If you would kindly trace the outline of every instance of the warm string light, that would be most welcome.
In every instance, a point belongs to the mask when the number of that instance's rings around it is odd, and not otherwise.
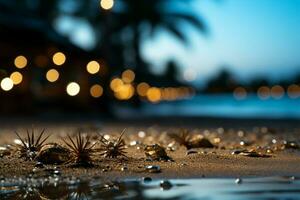
[[[70,96],[74,96],[78,95],[78,94],[80,91],[80,87],[78,83],[74,82],[71,82],[67,85],[66,90],[67,94]]]
[[[123,82],[128,83],[132,83],[134,81],[135,77],[135,73],[131,70],[125,70],[122,74],[122,78]]]
[[[12,80],[8,77],[7,77],[3,79],[2,80],[0,84],[0,85],[2,89],[2,90],[7,91],[11,90],[13,88],[13,84],[14,85]]]
[[[295,99],[300,97],[300,86],[295,84],[293,84],[289,86],[287,90],[287,92],[288,96],[292,99]]]
[[[247,92],[245,88],[241,87],[237,87],[234,91],[233,94],[235,99],[238,100],[243,100],[247,98]]]
[[[135,89],[134,84],[135,76],[135,72],[129,69],[127,69],[122,73],[120,78],[115,78],[110,82],[110,87],[114,93],[115,97],[120,100],[129,100],[134,96],[135,92],[142,98],[144,98],[153,103],[156,103],[162,101],[170,101],[182,99],[192,96],[192,89],[185,87],[181,87],[175,88],[169,87],[165,88],[151,87],[148,83],[144,82],[138,84]],[[4,78],[1,82],[1,88],[6,91],[12,90],[13,85],[19,85],[23,80],[23,75],[19,72],[14,72],[8,77]],[[75,82],[70,82],[66,87],[66,91],[69,96],[75,96],[79,94],[80,90],[80,85]],[[98,98],[102,96],[104,91],[102,86],[98,84],[90,86],[90,95],[95,98]],[[54,64],[59,66],[64,64],[66,61],[66,57],[64,53],[60,52],[56,52],[52,57],[52,60]],[[55,69],[49,69],[45,75],[46,79],[50,82],[56,82],[60,77],[60,73]],[[86,65],[86,70],[91,74],[97,74],[100,70],[100,65],[97,61],[93,60]],[[24,55],[20,55],[15,58],[14,62],[16,67],[21,69],[27,66],[27,59]],[[47,65],[47,56],[40,55],[33,60],[37,66],[41,67]]]
[[[54,54],[52,58],[54,64],[60,66],[64,64],[66,60],[66,58],[65,54],[61,52],[58,52]]]
[[[258,98],[262,100],[266,100],[270,98],[272,98],[276,100],[280,100],[281,99],[286,95],[290,98],[292,99],[296,99],[300,97],[300,86],[296,84],[290,84],[286,89],[282,86],[278,85],[275,85],[271,87],[266,86],[262,86],[258,88],[257,93]],[[238,100],[242,100],[246,98],[247,98],[247,91],[245,88],[241,87],[237,87],[233,92],[233,96]]]
[[[101,85],[97,84],[93,85],[90,89],[90,95],[95,98],[97,98],[101,97],[103,93],[103,89]]]
[[[152,87],[148,89],[147,94],[147,98],[150,102],[155,103],[159,102],[161,99],[161,90],[158,88],[156,87]]]
[[[59,78],[59,72],[55,69],[51,69],[47,71],[46,75],[46,79],[50,82],[54,82],[58,80]]]
[[[20,55],[16,57],[14,61],[14,65],[18,68],[21,69],[26,67],[27,66],[27,62],[28,62],[26,57],[22,55]]]
[[[111,81],[110,86],[110,87],[114,93],[115,97],[120,100],[128,100],[133,97],[135,90],[132,84],[125,83],[122,79],[116,78],[115,78]]]
[[[114,0],[100,0],[100,4],[101,8],[105,10],[109,10],[113,8],[114,4]]]
[[[138,84],[137,88],[137,92],[139,96],[144,97],[147,95],[147,92],[150,87],[148,83],[143,82],[139,84]]]
[[[100,64],[96,61],[91,61],[87,64],[86,68],[88,72],[88,73],[93,74],[95,74],[99,72],[100,68]]]
[[[15,71],[17,72],[13,72],[10,76],[11,81],[12,80],[14,85],[17,85],[21,83],[23,79],[23,75],[19,72]]]

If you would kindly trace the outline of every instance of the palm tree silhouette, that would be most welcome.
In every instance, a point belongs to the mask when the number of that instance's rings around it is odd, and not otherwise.
[[[181,27],[182,23],[186,23],[193,26],[202,33],[207,33],[207,26],[201,18],[190,11],[190,5],[188,4],[194,0],[119,0],[116,4],[116,8],[111,11],[111,17],[118,22],[114,24],[113,31],[123,34],[127,31],[127,36],[126,43],[127,47],[130,40],[129,46],[133,49],[134,55],[134,63],[137,71],[143,70],[139,67],[145,65],[141,55],[141,45],[143,37],[152,37],[158,30],[163,29],[174,35],[177,39],[185,44],[188,42],[187,34],[185,34],[185,30]]]

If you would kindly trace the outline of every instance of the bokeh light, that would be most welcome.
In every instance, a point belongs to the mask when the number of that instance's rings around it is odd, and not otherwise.
[[[247,92],[245,88],[242,87],[238,87],[234,90],[233,94],[235,99],[240,100],[242,100],[246,98],[247,96]]]
[[[103,93],[103,89],[101,85],[97,84],[93,85],[90,89],[90,93],[92,97],[97,98],[101,97]]]
[[[55,69],[51,69],[47,71],[46,75],[46,79],[50,82],[54,82],[58,80],[59,76],[59,72]]]
[[[135,77],[135,73],[131,70],[125,70],[122,74],[122,80],[126,83],[132,83],[134,81]]]
[[[112,9],[112,8],[114,5],[114,0],[100,0],[100,4],[101,8],[107,10]]]
[[[100,64],[96,61],[91,61],[87,64],[86,68],[88,72],[88,73],[93,74],[95,74],[99,72],[100,68]]]
[[[128,100],[133,96],[135,91],[133,86],[130,84],[126,84],[119,86],[119,87],[115,93],[115,97],[120,100]]]
[[[282,86],[276,85],[277,86],[273,86],[271,89],[271,96],[275,99],[281,99],[284,95],[284,88]]]
[[[61,52],[58,52],[54,54],[52,59],[54,64],[55,64],[59,66],[64,64],[66,60],[66,58],[65,54]]]
[[[259,88],[257,92],[258,97],[262,100],[265,100],[269,98],[270,96],[270,90],[267,86],[263,86]]]
[[[17,85],[21,83],[23,79],[23,75],[19,72],[13,72],[10,76],[10,78],[13,82],[14,85]]]
[[[139,96],[145,97],[147,94],[148,89],[150,88],[149,84],[148,84],[144,82],[140,83],[139,83],[137,87],[137,92]]]
[[[22,55],[20,55],[16,57],[14,61],[14,65],[18,68],[20,68],[20,69],[25,67],[27,66],[27,62],[28,62],[26,57]]]
[[[299,97],[300,97],[300,86],[295,84],[293,84],[289,86],[287,90],[287,93],[290,98],[295,99]]]
[[[69,96],[75,96],[80,92],[80,88],[79,84],[75,82],[72,82],[68,84],[66,88],[66,91]]]
[[[161,99],[161,93],[160,89],[155,87],[151,87],[147,92],[147,97],[150,102],[155,103],[159,102]]]
[[[120,86],[122,86],[124,84],[122,80],[118,78],[114,78],[111,82],[110,84],[110,88],[114,91],[116,92]]]
[[[8,91],[12,89],[13,87],[13,82],[9,77],[5,77],[7,78],[2,79],[1,84],[0,84],[2,89],[5,91]]]

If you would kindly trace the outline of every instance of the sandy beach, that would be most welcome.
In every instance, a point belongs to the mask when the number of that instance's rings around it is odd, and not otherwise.
[[[55,142],[63,145],[60,138],[64,137],[68,134],[75,135],[79,131],[93,135],[97,132],[116,138],[123,128],[127,128],[124,137],[128,159],[122,158],[105,158],[96,154],[92,157],[94,166],[89,168],[73,168],[66,164],[56,165],[44,165],[42,169],[35,167],[37,161],[26,161],[13,154],[9,155],[5,155],[0,158],[0,177],[19,177],[26,176],[33,173],[42,175],[46,171],[50,169],[58,169],[61,174],[65,176],[84,176],[88,177],[99,176],[104,179],[115,180],[115,179],[148,177],[155,178],[190,178],[213,177],[229,177],[233,178],[244,177],[289,176],[300,176],[300,150],[295,148],[291,149],[282,147],[284,141],[294,141],[299,142],[299,132],[296,122],[244,120],[207,120],[205,125],[205,120],[198,120],[187,121],[186,126],[172,126],[168,119],[161,120],[161,125],[153,123],[153,119],[142,122],[136,121],[131,123],[126,121],[116,123],[111,121],[97,122],[93,121],[76,123],[52,123],[48,121],[35,123],[34,127],[37,132],[43,128],[47,128],[46,133],[52,134],[48,142]],[[176,143],[172,138],[168,137],[168,133],[173,132],[177,133],[179,129],[174,127],[188,128],[193,135],[202,135],[214,143],[216,148],[193,148],[188,155],[186,148]],[[8,123],[1,123],[0,146],[4,146],[8,144],[12,144],[16,138],[14,131],[18,131],[20,135],[25,136],[26,128],[30,128],[32,123],[22,121],[12,128]],[[147,160],[144,151],[144,146],[154,144],[155,142],[165,148],[167,153],[174,161],[153,161]],[[238,150],[251,150],[268,156],[264,157],[254,157],[237,154],[232,153]],[[159,173],[152,173],[144,168],[151,165],[158,166],[162,169]],[[246,128],[241,130],[240,125]],[[142,137],[140,133],[143,132]],[[241,145],[242,142],[246,143]]]

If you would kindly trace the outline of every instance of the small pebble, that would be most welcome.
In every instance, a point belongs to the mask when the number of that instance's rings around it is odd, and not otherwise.
[[[62,173],[58,170],[54,170],[53,173],[55,175],[60,175]]]
[[[125,171],[129,169],[128,168],[127,166],[123,166],[122,168],[121,166],[121,171]]]
[[[145,182],[151,182],[152,180],[152,178],[150,177],[144,177],[142,178],[143,182],[147,183]]]
[[[161,171],[161,170],[160,166],[156,165],[148,165],[150,166],[146,166],[145,168],[148,172],[153,173],[160,173]]]
[[[44,168],[44,166],[42,162],[37,162],[35,165],[35,167],[40,168]]]
[[[238,178],[235,180],[236,185],[237,184],[241,184],[242,183],[242,179]]]
[[[166,190],[167,190],[171,189],[173,185],[172,185],[170,181],[166,180],[164,180],[160,182],[160,185],[161,189]]]
[[[147,134],[143,131],[139,131],[138,134],[138,135],[140,138],[144,138],[146,135]]]

